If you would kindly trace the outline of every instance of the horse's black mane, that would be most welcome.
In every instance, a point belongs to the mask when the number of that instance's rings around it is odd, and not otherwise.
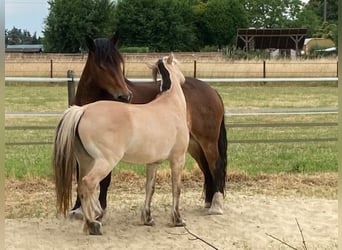
[[[112,65],[117,65],[124,62],[124,60],[122,56],[119,52],[115,45],[110,39],[104,38],[99,38],[94,40],[95,46],[95,53],[94,51],[95,58],[95,62],[100,65],[101,65],[101,61],[102,62],[108,63]]]
[[[161,59],[159,59],[157,63],[158,68],[160,75],[161,73],[162,81],[162,87],[161,92],[168,91],[166,90],[170,89],[171,85],[170,75],[168,71],[164,65],[163,60]]]

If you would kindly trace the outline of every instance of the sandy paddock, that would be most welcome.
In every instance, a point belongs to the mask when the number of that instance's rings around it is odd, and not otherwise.
[[[152,204],[152,212],[156,225],[152,227],[142,226],[140,220],[140,210],[143,204],[144,196],[143,184],[145,179],[141,178],[133,186],[131,181],[116,182],[115,177],[110,190],[108,208],[104,219],[102,236],[87,236],[82,231],[83,225],[81,221],[56,218],[54,204],[55,200],[52,182],[42,180],[26,181],[6,181],[6,204],[5,237],[6,249],[216,249],[289,249],[286,245],[271,237],[272,236],[298,249],[303,249],[303,239],[308,249],[337,249],[338,222],[337,201],[333,196],[328,198],[320,197],[325,195],[311,195],[295,192],[288,187],[288,183],[268,185],[265,180],[228,185],[223,215],[208,215],[203,203],[201,184],[184,185],[181,197],[181,212],[187,224],[186,228],[181,227],[175,228],[170,226],[171,191],[169,185],[158,184]],[[300,188],[312,185],[312,180],[307,183],[302,180],[293,188]],[[337,182],[337,177],[332,182],[328,180],[329,191]],[[297,224],[296,218],[303,233],[303,238]],[[317,193],[315,189],[308,192]]]

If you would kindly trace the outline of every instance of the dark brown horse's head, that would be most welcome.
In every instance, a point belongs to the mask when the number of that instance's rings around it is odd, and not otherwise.
[[[94,80],[93,82],[98,85],[98,87],[104,90],[114,97],[112,98],[117,101],[130,102],[132,95],[131,91],[129,90],[125,81],[123,70],[124,61],[122,57],[117,48],[118,39],[118,35],[116,34],[111,38],[98,38],[94,40],[89,37],[86,38],[86,43],[89,50],[87,62],[88,66],[87,69],[93,72],[89,72]]]

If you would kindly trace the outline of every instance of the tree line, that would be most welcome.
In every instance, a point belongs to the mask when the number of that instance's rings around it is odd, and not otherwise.
[[[41,44],[42,42],[42,38],[38,37],[37,36],[35,31],[32,35],[28,30],[22,30],[15,27],[14,26],[11,30],[5,29],[5,44],[7,45],[26,44]]]
[[[331,38],[337,46],[337,20],[338,0],[310,0],[305,4],[300,0],[209,0],[205,1],[195,0],[119,0],[115,1],[107,0],[49,0],[49,13],[45,20],[44,36],[42,40],[46,52],[57,52],[72,53],[79,52],[85,49],[85,36],[98,37],[109,37],[115,32],[119,32],[120,40],[120,45],[123,49],[136,48],[143,48],[147,51],[161,52],[166,51],[194,51],[215,50],[227,47],[234,47],[236,41],[237,29],[242,28],[308,28],[307,37],[318,37]],[[10,36],[5,40],[14,42]],[[7,35],[11,35],[12,31],[7,31]]]

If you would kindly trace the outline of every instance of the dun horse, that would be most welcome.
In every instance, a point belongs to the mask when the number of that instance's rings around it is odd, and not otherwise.
[[[90,234],[101,234],[101,223],[95,219],[103,213],[101,206],[95,194],[96,188],[101,180],[110,173],[113,167],[120,161],[131,163],[142,163],[147,164],[147,176],[145,205],[142,214],[144,224],[151,225],[153,221],[150,210],[150,206],[154,188],[156,168],[159,161],[168,160],[171,166],[172,182],[172,219],[175,226],[184,226],[179,210],[179,203],[181,187],[181,174],[189,141],[189,131],[187,121],[186,101],[181,86],[186,79],[176,65],[173,54],[169,56],[159,60],[155,66],[154,72],[159,71],[162,77],[161,86],[162,93],[155,99],[149,103],[141,105],[136,105],[110,101],[101,101],[82,106],[73,106],[66,110],[57,127],[54,144],[53,164],[54,168],[58,211],[66,215],[69,208],[72,186],[72,176],[77,160],[79,171],[79,176],[77,192],[81,200],[82,209],[85,219],[85,230],[89,230]]]
[[[227,155],[227,142],[225,125],[224,120],[224,107],[221,99],[218,93],[207,84],[197,79],[189,77],[185,77],[185,83],[181,86],[187,103],[190,131],[190,140],[188,151],[198,164],[204,175],[205,207],[209,208],[209,214],[223,214],[223,197],[226,179]],[[86,40],[89,51],[88,58],[77,88],[74,104],[79,105],[83,105],[100,100],[113,100],[141,104],[149,102],[154,99],[159,92],[159,84],[151,83],[134,83],[125,78],[123,74],[124,61],[117,48],[118,38],[116,33],[111,39],[103,38],[96,39],[93,41],[90,37]],[[111,173],[100,182],[100,194],[99,198],[102,208],[105,209],[107,205],[107,192],[111,179]],[[80,206],[80,201],[78,197],[70,215],[75,216],[81,215]]]

